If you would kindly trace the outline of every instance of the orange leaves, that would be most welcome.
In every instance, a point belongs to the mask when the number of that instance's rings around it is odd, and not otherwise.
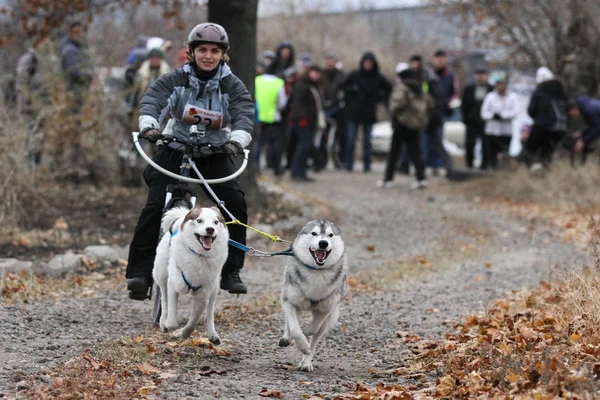
[[[88,361],[91,366],[94,370],[104,369],[108,367],[109,364],[105,361],[99,361],[93,358],[90,354],[86,352],[81,355],[81,356],[84,360]]]
[[[148,362],[145,362],[141,364],[136,364],[137,368],[145,375],[150,375],[155,373],[159,373],[162,371],[161,370],[153,366]]]
[[[259,396],[263,397],[278,398],[282,398],[284,397],[282,393],[278,391],[272,390],[262,389],[260,393],[259,392]]]

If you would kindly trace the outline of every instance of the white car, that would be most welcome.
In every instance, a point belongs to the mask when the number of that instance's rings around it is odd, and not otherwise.
[[[444,130],[443,135],[444,141],[444,145],[451,156],[460,156],[464,155],[464,146],[466,130],[464,123],[460,121],[449,121],[444,124]],[[392,135],[392,131],[391,122],[388,120],[374,124],[372,132],[372,146],[374,154],[386,154],[390,151]]]

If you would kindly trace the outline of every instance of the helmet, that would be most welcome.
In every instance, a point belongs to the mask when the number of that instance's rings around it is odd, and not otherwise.
[[[226,51],[229,47],[229,43],[228,34],[222,26],[214,23],[201,23],[192,29],[188,36],[188,46],[192,47],[193,43],[198,42],[214,43],[222,46]]]

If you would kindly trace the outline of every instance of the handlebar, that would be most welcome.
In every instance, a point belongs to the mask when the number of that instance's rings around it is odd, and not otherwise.
[[[154,168],[165,175],[184,182],[201,184],[205,183],[210,184],[215,184],[227,182],[238,177],[246,169],[250,152],[246,149],[243,150],[244,154],[244,159],[239,169],[232,174],[226,177],[215,179],[198,179],[181,176],[165,169],[153,161],[142,148],[139,142],[139,132],[132,132],[133,140],[137,150],[144,159]],[[187,145],[198,146],[200,149],[205,148],[210,148],[211,154],[214,154],[212,148],[217,147],[207,144],[200,144],[193,140],[187,141],[170,137],[164,137],[159,140],[169,143],[179,143]],[[199,174],[193,162],[192,165],[197,174]]]

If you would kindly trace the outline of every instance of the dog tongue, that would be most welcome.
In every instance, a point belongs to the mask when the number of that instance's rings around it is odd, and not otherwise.
[[[316,250],[315,253],[316,256],[319,261],[323,261],[325,259],[326,255],[326,251],[324,250]]]
[[[202,236],[201,238],[201,242],[203,246],[204,249],[207,250],[211,248],[212,246],[213,241],[213,237],[211,236]]]

